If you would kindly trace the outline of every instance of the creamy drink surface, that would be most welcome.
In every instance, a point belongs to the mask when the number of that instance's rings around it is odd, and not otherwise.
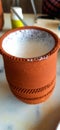
[[[16,31],[8,35],[3,41],[2,48],[3,46],[4,51],[8,52],[7,53],[17,57],[26,58],[31,58],[45,55],[47,53],[53,49],[55,45],[55,41],[53,37],[51,36],[52,35],[44,31],[37,30],[31,29],[32,30],[28,29],[30,30],[25,29],[27,30]]]

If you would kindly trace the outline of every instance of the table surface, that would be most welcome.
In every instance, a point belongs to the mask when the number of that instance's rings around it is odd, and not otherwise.
[[[4,68],[4,64],[2,56],[0,54],[0,130],[41,130],[55,130],[55,128],[60,119],[60,50],[58,53],[57,65],[57,69],[56,84],[54,91],[52,94],[52,96],[45,102],[40,104],[34,105],[32,105],[26,104],[20,101],[14,96],[10,90],[8,83],[6,79]],[[59,37],[60,34],[58,33],[60,33],[58,29],[57,30],[59,21],[57,19],[56,21],[50,20],[52,21],[48,20],[41,19],[37,20],[37,25],[34,20],[34,16],[33,14],[27,15],[28,14],[24,15],[24,19],[28,25],[42,26],[50,29],[55,32]],[[10,29],[11,29],[11,23],[10,14],[4,14],[4,19],[5,21],[3,29],[0,33],[0,36],[4,35],[2,34],[4,33]]]

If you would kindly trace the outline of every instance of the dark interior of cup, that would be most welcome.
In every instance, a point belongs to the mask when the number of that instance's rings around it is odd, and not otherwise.
[[[12,32],[6,36],[3,40],[2,45],[3,50],[9,54],[13,56],[24,58],[30,58],[42,56],[50,52],[55,46],[55,40],[53,36],[49,33],[45,31],[41,30],[33,29],[25,29],[23,30],[17,30],[13,32]]]

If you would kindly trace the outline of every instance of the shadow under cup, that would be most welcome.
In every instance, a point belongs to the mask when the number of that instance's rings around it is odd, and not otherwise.
[[[3,56],[5,69],[6,77],[9,84],[10,88],[14,95],[24,102],[32,104],[40,103],[46,100],[51,94],[55,86],[56,78],[56,68],[57,58],[57,54],[59,47],[58,37],[52,32],[46,29],[38,27],[34,27],[32,26],[30,27],[23,27],[15,29],[13,29],[4,34],[1,38],[0,51]]]

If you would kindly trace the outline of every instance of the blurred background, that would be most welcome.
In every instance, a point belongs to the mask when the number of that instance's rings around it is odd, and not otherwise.
[[[32,8],[35,4],[35,12],[39,13],[48,14],[49,16],[56,17],[60,19],[60,0],[2,0],[3,10],[3,11],[9,13],[7,12],[11,12],[10,11],[11,6],[18,6],[22,8],[23,13],[34,13],[34,9]]]
[[[22,7],[23,11],[23,13],[33,13],[33,10],[31,4],[31,0],[2,0],[2,1],[4,12],[10,12],[10,7],[13,6],[18,6]],[[37,13],[41,13],[42,9],[42,0],[34,0],[35,5],[36,7]]]

